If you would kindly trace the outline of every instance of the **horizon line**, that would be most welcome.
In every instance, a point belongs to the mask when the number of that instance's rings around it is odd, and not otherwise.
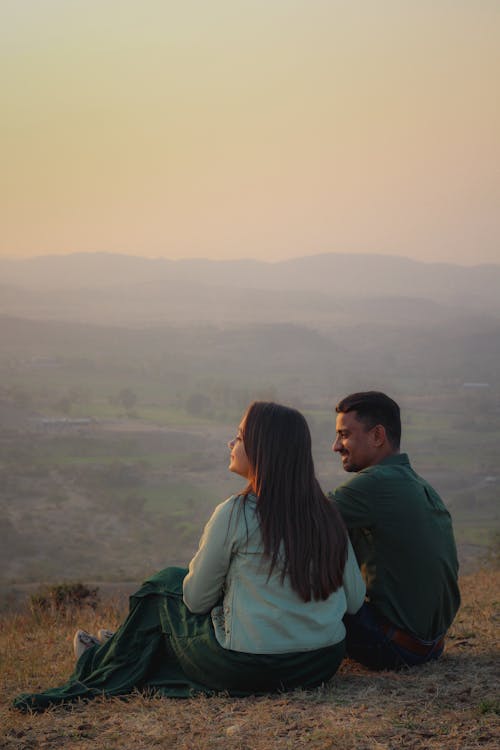
[[[206,262],[215,264],[236,263],[249,263],[273,265],[277,265],[300,260],[313,259],[330,256],[339,256],[351,258],[390,258],[408,261],[414,263],[427,265],[456,266],[467,268],[471,268],[500,265],[500,261],[485,261],[473,263],[466,263],[458,261],[444,260],[431,260],[419,259],[406,255],[388,252],[344,251],[326,251],[294,256],[277,260],[258,258],[247,256],[235,258],[211,258],[206,256],[196,255],[185,257],[174,257],[163,255],[137,255],[132,253],[103,250],[90,250],[88,251],[78,251],[43,253],[18,257],[0,255],[0,262],[17,263],[23,263],[36,260],[60,258],[94,256],[102,256],[149,261],[162,261],[174,263],[197,262]]]

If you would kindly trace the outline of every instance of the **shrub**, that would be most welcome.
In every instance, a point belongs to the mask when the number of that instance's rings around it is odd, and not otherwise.
[[[94,588],[90,588],[84,584],[79,583],[66,583],[53,585],[44,587],[30,597],[30,607],[33,613],[52,611],[55,612],[64,612],[70,609],[79,609],[83,607],[88,606],[95,610],[99,602],[98,587]]]

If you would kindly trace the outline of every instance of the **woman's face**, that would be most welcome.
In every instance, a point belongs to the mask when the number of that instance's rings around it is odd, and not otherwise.
[[[238,429],[237,436],[227,443],[231,451],[230,456],[229,470],[245,478],[250,479],[250,466],[244,445],[242,432],[244,421],[242,421]]]

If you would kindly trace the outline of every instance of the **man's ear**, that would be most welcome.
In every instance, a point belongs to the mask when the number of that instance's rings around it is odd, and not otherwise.
[[[387,437],[385,428],[382,424],[377,424],[373,429],[373,435],[374,443],[376,447],[380,447],[384,446],[387,442]]]

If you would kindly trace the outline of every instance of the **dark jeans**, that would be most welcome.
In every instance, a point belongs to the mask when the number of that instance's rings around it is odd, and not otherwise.
[[[417,654],[410,651],[391,640],[391,630],[383,627],[381,618],[370,603],[365,602],[359,611],[353,615],[345,614],[344,621],[347,630],[346,643],[347,656],[373,670],[396,669],[423,664],[428,661],[438,659],[444,648],[442,640],[438,639],[428,643],[429,649],[425,654]],[[419,644],[428,644],[424,640]]]

